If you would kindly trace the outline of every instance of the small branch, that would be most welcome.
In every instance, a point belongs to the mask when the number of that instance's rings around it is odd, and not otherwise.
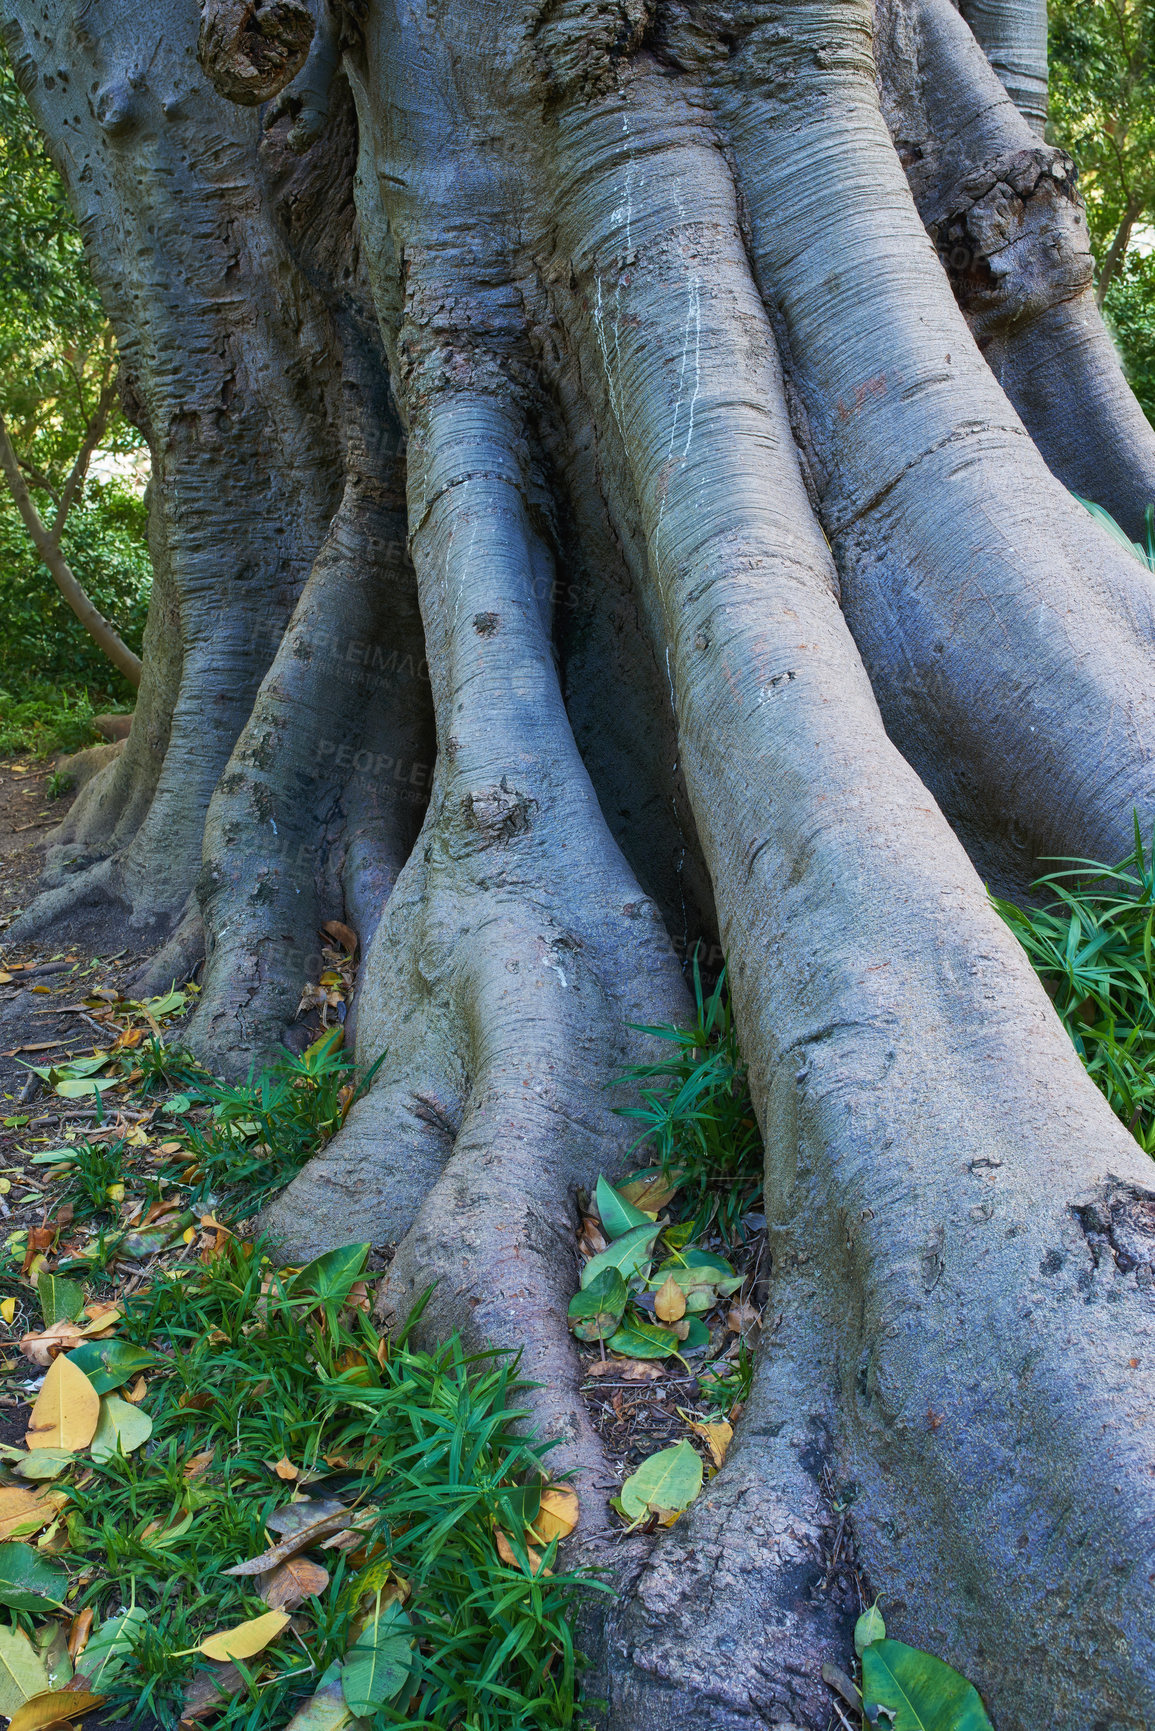
[[[48,477],[34,465],[24,459],[20,459],[20,467],[28,477],[32,485],[48,493],[54,504],[58,507],[60,503],[60,493]]]
[[[1133,226],[1141,212],[1141,207],[1129,202],[1113,239],[1102,268],[1096,290],[1096,305],[1102,309],[1108,288],[1122,263],[1129,243]]]
[[[51,530],[52,539],[59,543],[69,511],[82,486],[93,454],[104,435],[116,398],[116,374],[113,362],[106,364],[104,381],[96,410],[88,424],[85,436],[72,469],[65,484]]]
[[[116,630],[98,611],[72,572],[60,549],[59,542],[42,520],[25,483],[2,416],[0,416],[0,461],[9,489],[39,556],[77,617],[109,660],[118,668],[135,688],[140,687],[141,661],[123,642]],[[56,521],[62,521],[64,501]]]

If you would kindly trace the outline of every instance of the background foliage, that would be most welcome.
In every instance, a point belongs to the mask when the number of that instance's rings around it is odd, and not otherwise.
[[[102,372],[115,361],[115,345],[82,253],[80,236],[63,191],[5,57],[0,53],[0,407],[42,515],[49,521],[96,404]],[[77,721],[89,709],[129,706],[132,690],[91,641],[37,559],[5,488],[0,492],[0,750],[71,749],[95,736]],[[64,553],[90,596],[138,654],[147,606],[151,570],[145,543],[146,507],[131,485],[110,476],[89,482],[69,518],[63,540]],[[124,458],[141,449],[140,436],[117,411],[112,419],[101,450]]]
[[[1150,0],[1050,0],[1050,118],[1048,136],[1071,152],[1080,169],[1080,187],[1087,206],[1092,245],[1100,278],[1117,237],[1121,242],[1103,304],[1132,384],[1149,418],[1155,420],[1155,4]]]

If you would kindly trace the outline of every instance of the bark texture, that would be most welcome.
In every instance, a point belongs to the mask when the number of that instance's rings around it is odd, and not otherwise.
[[[206,5],[166,0],[164,46],[148,61],[115,5],[97,42],[70,8],[6,2],[20,74],[77,193],[154,451],[157,579],[138,722],[117,768],[87,790],[25,933],[117,902],[171,937],[155,968],[208,949],[196,1042],[243,1069],[286,1032],[318,922],[344,916],[366,945],[356,1014],[358,1059],[384,1062],[338,1136],[270,1209],[265,1223],[294,1257],[359,1237],[396,1246],[382,1305],[397,1317],[432,1283],[423,1331],[522,1348],[540,1422],[582,1484],[584,1552],[618,1566],[624,1593],[592,1638],[611,1731],[826,1727],[825,1660],[845,1664],[860,1578],[881,1596],[890,1629],[971,1675],[1001,1731],[1140,1731],[1155,1722],[1155,1185],[1150,1164],[1089,1082],[1023,954],[989,906],[983,881],[1021,893],[1047,855],[1121,857],[1155,810],[1155,587],[1066,490],[1086,492],[1132,526],[1155,491],[1152,437],[1120,374],[1094,304],[1072,165],[1037,136],[1046,79],[1037,9],[858,0],[548,0],[542,5]],[[643,1027],[685,1014],[684,954],[702,936],[723,946],[765,1144],[772,1292],[754,1392],[729,1461],[678,1528],[623,1558],[606,1540],[605,1465],[581,1404],[564,1312],[575,1282],[576,1190],[622,1169],[629,1141],[612,1079],[651,1050]],[[127,129],[101,95],[62,108],[52,67],[119,66]],[[162,836],[174,852],[136,893]]]

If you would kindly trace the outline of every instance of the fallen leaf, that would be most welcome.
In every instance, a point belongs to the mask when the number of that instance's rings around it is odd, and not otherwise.
[[[140,1376],[136,1380],[131,1389],[126,1389],[123,1398],[131,1404],[136,1405],[142,1401],[147,1391],[147,1383],[144,1377]]]
[[[273,1469],[279,1479],[290,1482],[296,1480],[299,1476],[300,1470],[285,1455],[273,1465]]]
[[[0,1487],[0,1541],[31,1537],[53,1520],[66,1499],[58,1493],[54,1495],[26,1490],[21,1487]]]
[[[655,1295],[654,1307],[655,1313],[661,1323],[674,1323],[680,1321],[686,1312],[686,1295],[676,1281],[668,1277]]]
[[[727,1330],[742,1336],[761,1325],[761,1311],[749,1302],[742,1302],[731,1307],[727,1315]]]
[[[322,1593],[330,1580],[328,1571],[321,1565],[301,1556],[288,1559],[271,1572],[261,1587],[261,1597],[271,1609],[293,1612],[306,1598]]]
[[[85,1374],[64,1355],[56,1358],[49,1368],[31,1415],[26,1441],[29,1449],[44,1447],[74,1450],[86,1448],[93,1439],[100,1416],[100,1398]]]
[[[321,1539],[348,1526],[353,1512],[339,1502],[305,1499],[274,1512],[265,1523],[273,1530],[283,1532],[282,1541],[257,1557],[238,1564],[222,1572],[231,1576],[250,1576],[269,1572],[300,1551],[309,1548]]]
[[[112,1395],[108,1395],[101,1399],[99,1421],[90,1445],[93,1460],[101,1464],[122,1455],[130,1454],[145,1443],[152,1434],[152,1420],[146,1412]]]
[[[11,1718],[8,1731],[44,1731],[80,1718],[104,1702],[105,1696],[92,1694],[85,1690],[64,1689],[41,1692],[27,1699]]]
[[[89,1639],[83,1654],[83,1662],[74,1681],[99,1689],[112,1679],[132,1655],[134,1641],[139,1638],[148,1620],[144,1608],[136,1605],[104,1619]]]
[[[88,1643],[94,1619],[92,1607],[85,1607],[72,1621],[68,1636],[68,1654],[74,1663],[83,1653]]]
[[[49,1226],[29,1227],[26,1250],[22,1271],[22,1275],[28,1275],[37,1256],[50,1251],[54,1243],[56,1235],[55,1229]]]
[[[0,1544],[0,1602],[15,1610],[34,1613],[61,1608],[68,1585],[68,1576],[64,1570],[41,1557],[33,1547],[23,1543],[9,1541]]]
[[[183,1469],[183,1477],[187,1480],[192,1480],[204,1476],[212,1462],[215,1454],[215,1446],[189,1458]]]
[[[0,1625],[0,1714],[12,1715],[31,1697],[48,1689],[49,1682],[45,1666],[25,1632],[10,1626]]]
[[[286,1612],[277,1610],[268,1612],[205,1638],[197,1649],[210,1659],[224,1663],[233,1660],[243,1660],[254,1656],[276,1639],[291,1620]]]
[[[184,1694],[180,1722],[180,1726],[191,1725],[217,1712],[246,1686],[244,1678],[236,1666],[229,1663],[215,1664],[198,1669]]]
[[[320,929],[326,935],[332,938],[342,946],[351,957],[357,951],[359,941],[357,936],[349,926],[338,920],[334,919],[323,924]]]
[[[594,1364],[588,1367],[586,1374],[590,1376],[609,1375],[628,1382],[639,1382],[654,1381],[669,1373],[657,1364],[628,1359],[607,1359],[606,1361]]]
[[[551,1485],[542,1490],[539,1510],[530,1529],[533,1535],[544,1545],[548,1545],[552,1540],[565,1538],[576,1527],[579,1516],[579,1500],[576,1492],[568,1485]]]
[[[616,1187],[620,1196],[644,1212],[656,1214],[666,1207],[680,1188],[682,1181],[682,1172],[674,1171],[665,1176],[660,1170],[652,1170],[635,1175],[632,1179]]]
[[[341,1662],[335,1662],[321,1677],[317,1691],[297,1712],[284,1731],[359,1731],[370,1722],[354,1716],[345,1698],[341,1680]]]
[[[13,1466],[13,1470],[19,1477],[34,1481],[46,1481],[57,1477],[77,1458],[71,1451],[45,1447],[24,1454]]]
[[[733,1436],[733,1426],[726,1421],[712,1422],[701,1422],[691,1421],[689,1428],[706,1442],[715,1466],[719,1468],[723,1465],[726,1453]]]
[[[42,1367],[48,1366],[60,1353],[72,1351],[84,1337],[82,1329],[70,1320],[63,1319],[42,1330],[31,1331],[22,1336],[19,1343],[19,1351],[31,1362]]]
[[[495,1528],[496,1549],[500,1558],[509,1567],[524,1569],[524,1565],[519,1560],[507,1536],[501,1528]],[[541,1572],[542,1560],[540,1553],[527,1543],[525,1547],[530,1573],[536,1576]]]
[[[14,1320],[17,1300],[13,1295],[0,1300],[0,1318],[6,1326],[11,1326]]]
[[[409,1617],[395,1601],[378,1617],[367,1624],[352,1647],[347,1652],[341,1667],[341,1680],[346,1703],[353,1712],[361,1714],[369,1713],[397,1695],[410,1675],[412,1635]]]
[[[683,1441],[674,1446],[664,1449],[649,1457],[626,1479],[621,1492],[621,1502],[630,1521],[639,1522],[656,1512],[663,1526],[670,1524],[698,1496],[703,1480],[702,1460],[688,1441]]]

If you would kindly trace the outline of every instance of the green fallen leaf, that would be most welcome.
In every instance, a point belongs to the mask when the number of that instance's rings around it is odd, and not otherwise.
[[[90,1446],[92,1460],[102,1464],[122,1454],[127,1455],[141,1446],[152,1435],[152,1422],[148,1415],[139,1408],[112,1395],[107,1395],[101,1400],[99,1421]]]
[[[28,1156],[29,1165],[45,1166],[74,1164],[77,1159],[77,1150],[75,1146],[66,1146],[55,1149],[39,1151]]]
[[[868,1724],[881,1726],[890,1722],[893,1731],[994,1731],[975,1687],[955,1670],[933,1656],[895,1640],[881,1639],[866,1646],[862,1654],[863,1678],[862,1688],[864,1717]]]
[[[48,1273],[41,1273],[36,1283],[45,1327],[50,1328],[61,1320],[76,1321],[84,1308],[85,1298],[84,1290],[79,1284]]]
[[[341,1667],[341,1682],[346,1703],[354,1714],[370,1713],[396,1696],[411,1673],[413,1637],[409,1617],[397,1603],[393,1601],[381,1615],[367,1624],[353,1646],[349,1648]]]
[[[59,1097],[73,1099],[99,1095],[103,1091],[119,1085],[123,1078],[118,1076],[93,1077],[82,1079],[67,1078],[53,1085],[54,1091]]]
[[[639,1359],[660,1359],[677,1353],[681,1345],[679,1338],[672,1329],[630,1318],[606,1341],[609,1350],[622,1356]]]
[[[687,1323],[687,1333],[680,1343],[680,1350],[683,1354],[701,1351],[710,1344],[710,1329],[698,1316],[689,1316],[685,1319]]]
[[[317,1691],[297,1712],[287,1725],[284,1731],[358,1731],[368,1722],[354,1716],[344,1697],[341,1679],[341,1664],[335,1661],[320,1678]]]
[[[163,1109],[166,1115],[180,1115],[189,1112],[192,1106],[192,1098],[187,1094],[178,1094],[170,1097],[165,1103]]]
[[[134,1642],[138,1641],[147,1623],[147,1611],[140,1606],[123,1610],[103,1620],[91,1636],[76,1666],[78,1675],[82,1675],[93,1689],[106,1685],[132,1654]]]
[[[323,1254],[303,1267],[289,1282],[289,1290],[294,1299],[308,1294],[323,1305],[339,1308],[345,1303],[353,1286],[362,1276],[369,1256],[370,1246],[364,1243],[347,1245]]]
[[[632,1229],[588,1262],[582,1272],[581,1285],[584,1291],[608,1268],[616,1268],[625,1281],[648,1269],[651,1249],[660,1229],[656,1225],[649,1224]]]
[[[184,1008],[187,1001],[187,996],[183,991],[175,990],[159,997],[145,1001],[144,1007],[158,1020],[163,1016],[174,1013]]]
[[[856,1654],[861,1658],[867,1646],[886,1637],[886,1629],[884,1620],[879,1608],[875,1605],[870,1607],[859,1616],[856,1622],[854,1633],[854,1643]]]
[[[621,1273],[616,1267],[605,1267],[599,1276],[575,1295],[570,1304],[568,1314],[570,1328],[578,1339],[585,1341],[604,1339],[618,1327],[625,1309],[627,1300],[627,1288]]]
[[[684,1440],[673,1447],[662,1450],[647,1459],[622,1485],[621,1503],[631,1521],[643,1521],[652,1512],[671,1514],[684,1510],[698,1496],[703,1480],[703,1462],[689,1441]]]
[[[0,1602],[15,1610],[33,1613],[42,1612],[62,1606],[69,1580],[66,1571],[44,1559],[32,1546],[16,1542],[0,1542]]]
[[[156,1363],[155,1354],[117,1339],[99,1341],[84,1341],[67,1355],[72,1363],[84,1372],[98,1394],[105,1395],[122,1386],[141,1372]]]
[[[598,1177],[595,1194],[595,1203],[603,1228],[611,1240],[616,1240],[635,1227],[652,1225],[652,1220],[644,1212],[620,1195],[602,1175]]]
[[[0,1625],[0,1714],[12,1716],[25,1701],[36,1694],[49,1691],[50,1683],[46,1668],[24,1632],[11,1626]]]
[[[73,1452],[62,1448],[46,1447],[25,1452],[13,1463],[13,1470],[21,1478],[31,1481],[46,1481],[57,1477],[77,1458]]]
[[[53,1083],[61,1080],[91,1077],[105,1067],[109,1061],[108,1053],[100,1055],[74,1059],[59,1063],[42,1066],[24,1065],[46,1081]]]

